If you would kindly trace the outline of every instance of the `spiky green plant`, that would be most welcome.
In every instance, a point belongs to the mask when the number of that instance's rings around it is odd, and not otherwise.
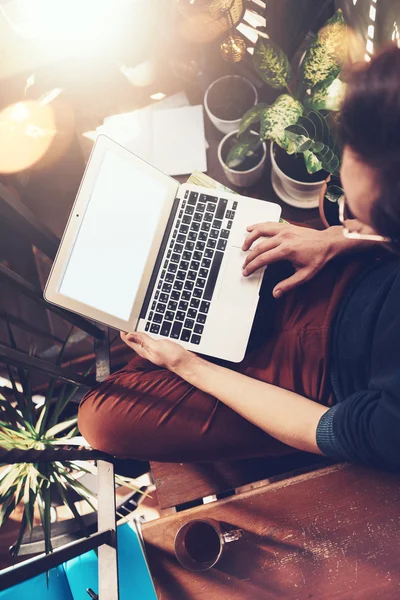
[[[307,171],[311,174],[323,169],[331,174],[338,174],[340,163],[340,151],[331,130],[334,122],[331,111],[338,111],[344,91],[344,85],[339,78],[347,54],[347,27],[340,9],[325,24],[311,41],[301,62],[297,73],[293,74],[288,58],[280,48],[270,40],[259,37],[256,43],[253,56],[254,67],[261,79],[273,88],[284,91],[271,106],[261,102],[245,113],[241,122],[237,140],[228,153],[226,163],[229,168],[237,168],[245,158],[252,155],[263,141],[272,140],[290,154],[303,154]],[[252,124],[259,124],[260,130],[259,135],[250,137],[247,132]]]
[[[97,468],[89,463],[81,464],[75,461],[22,463],[7,466],[0,474],[0,527],[4,524],[19,504],[23,504],[23,512],[18,537],[11,550],[14,557],[18,554],[24,534],[28,528],[32,532],[35,508],[38,509],[44,534],[45,552],[52,552],[50,512],[52,490],[57,491],[63,502],[70,510],[73,516],[79,523],[82,530],[86,535],[85,525],[76,507],[69,494],[73,490],[95,510],[97,500],[90,490],[79,481],[79,476],[82,472],[94,474]],[[79,386],[68,384],[63,385],[57,398],[54,394],[56,379],[50,381],[42,408],[37,410],[32,398],[32,388],[30,376],[22,369],[18,369],[18,379],[23,391],[19,391],[16,378],[12,369],[8,367],[9,378],[12,385],[13,397],[10,401],[0,394],[0,448],[6,451],[19,450],[30,450],[43,451],[69,444],[78,433],[76,407],[71,401]],[[128,478],[116,476],[117,483],[127,486],[136,491],[137,489]],[[63,417],[67,407],[75,406],[75,415],[66,419]],[[69,335],[59,353],[57,364],[60,365],[68,342]],[[16,344],[10,325],[7,323],[11,345],[16,349]]]

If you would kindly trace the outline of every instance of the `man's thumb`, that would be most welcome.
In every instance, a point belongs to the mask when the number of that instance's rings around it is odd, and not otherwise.
[[[303,270],[299,270],[290,277],[282,281],[276,285],[273,291],[273,296],[276,298],[280,298],[282,295],[287,293],[305,281],[306,277]]]

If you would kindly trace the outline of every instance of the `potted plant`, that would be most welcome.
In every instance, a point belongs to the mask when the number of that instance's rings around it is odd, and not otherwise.
[[[59,458],[56,462],[40,462],[12,464],[4,468],[0,474],[0,528],[4,525],[16,507],[22,502],[23,512],[19,532],[15,543],[10,550],[13,556],[17,556],[26,530],[32,531],[35,513],[39,514],[43,530],[46,554],[52,551],[51,536],[51,501],[53,495],[58,495],[70,510],[74,518],[78,521],[82,531],[86,531],[84,523],[69,493],[74,492],[96,510],[96,498],[91,491],[80,482],[80,476],[84,473],[94,474],[96,467],[88,463],[84,465],[67,459],[62,462],[62,451]],[[77,424],[76,404],[70,402],[78,390],[78,386],[65,383],[56,397],[55,392],[55,379],[50,382],[43,406],[38,410],[33,401],[30,375],[18,368],[18,383],[12,370],[8,367],[9,379],[12,385],[13,398],[6,399],[0,393],[0,451],[28,450],[44,452],[55,448],[59,449],[74,442],[74,438],[78,433]],[[116,482],[138,491],[127,478],[116,476]],[[64,342],[56,364],[61,364],[63,354],[70,335]],[[17,349],[10,325],[7,323],[11,345]],[[68,417],[63,416],[68,412]]]
[[[229,133],[238,130],[241,121],[242,115],[257,104],[258,96],[255,86],[247,79],[238,75],[228,75],[215,80],[207,89],[204,98],[204,103],[205,109],[209,118],[216,128],[223,133]]]
[[[329,174],[338,175],[340,167],[340,149],[334,135],[335,115],[344,92],[344,83],[338,78],[347,56],[347,28],[342,11],[338,10],[325,24],[311,41],[305,51],[296,73],[293,74],[288,58],[278,46],[270,40],[259,37],[256,44],[253,57],[254,66],[261,79],[275,89],[285,91],[270,105],[261,102],[246,112],[241,120],[236,143],[231,147],[226,161],[227,165],[240,164],[254,148],[249,143],[247,133],[250,127],[259,124],[259,139],[264,142],[271,140],[272,183],[278,196],[287,203],[302,207],[318,206],[320,191]]]
[[[267,149],[266,144],[260,137],[256,131],[248,131],[245,135],[241,136],[241,146],[245,152],[245,156],[238,158],[231,154],[231,150],[237,143],[238,130],[227,134],[221,141],[218,147],[218,159],[228,180],[234,185],[241,188],[248,187],[255,184],[261,178],[265,165],[267,154]]]

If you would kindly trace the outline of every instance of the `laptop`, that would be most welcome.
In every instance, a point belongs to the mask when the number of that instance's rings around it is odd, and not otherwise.
[[[241,248],[249,224],[268,221],[279,222],[281,208],[277,204],[195,185],[182,184],[161,172],[107,137],[101,134],[94,146],[43,295],[47,301],[118,330],[145,332],[157,339],[170,339],[195,352],[239,363],[244,357],[258,302],[263,269],[246,278],[241,274],[245,255]]]

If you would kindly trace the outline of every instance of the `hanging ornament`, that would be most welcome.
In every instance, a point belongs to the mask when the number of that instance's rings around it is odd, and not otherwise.
[[[241,61],[245,57],[246,51],[246,44],[244,40],[241,36],[231,34],[221,43],[220,48],[221,53],[223,58],[226,62],[232,63],[236,63]]]
[[[226,62],[233,63],[240,62],[244,57],[246,53],[246,44],[244,40],[241,36],[234,34],[233,30],[235,25],[231,10],[233,2],[225,6],[222,11],[225,16],[229,30],[229,36],[220,44],[220,50],[223,58]]]

